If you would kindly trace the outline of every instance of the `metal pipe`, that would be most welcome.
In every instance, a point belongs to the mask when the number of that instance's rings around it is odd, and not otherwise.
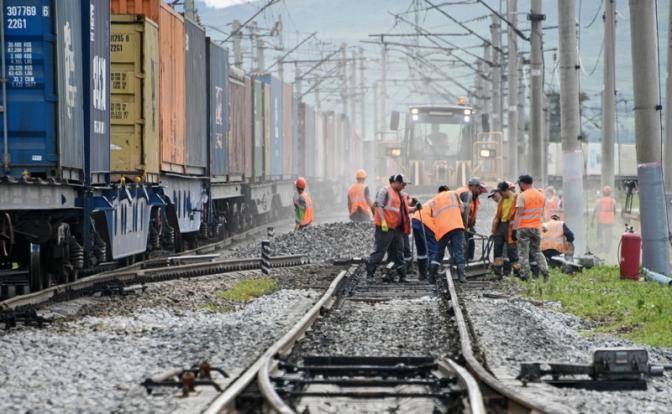
[[[645,276],[646,280],[659,283],[659,284],[667,286],[672,286],[672,278],[665,276],[655,272],[649,270],[645,268],[642,269],[642,270]]]

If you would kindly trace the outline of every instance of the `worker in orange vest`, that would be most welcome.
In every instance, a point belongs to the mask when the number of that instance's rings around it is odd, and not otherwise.
[[[466,224],[465,233],[465,255],[467,261],[474,259],[475,243],[473,239],[478,211],[480,204],[479,195],[487,191],[485,187],[481,182],[479,177],[473,177],[468,180],[467,185],[459,188],[456,191],[465,207],[464,212],[464,220]]]
[[[611,249],[613,230],[615,224],[616,208],[616,202],[612,195],[612,188],[609,186],[605,186],[602,191],[602,196],[596,202],[593,212],[593,217],[597,224],[597,232],[600,243],[600,251],[604,253],[609,253]]]
[[[560,255],[570,256],[573,255],[573,248],[574,234],[567,226],[565,222],[561,220],[559,215],[553,214],[550,221],[543,224],[542,228],[541,245],[541,249],[549,264],[552,264],[552,257]]]
[[[520,175],[518,182],[521,192],[517,197],[516,202],[515,234],[517,241],[518,256],[521,267],[520,276],[522,280],[527,280],[531,269],[530,262],[530,256],[536,258],[537,266],[546,281],[548,277],[548,268],[546,260],[541,250],[541,233],[545,200],[544,194],[540,190],[533,187],[533,178],[528,175]]]
[[[549,221],[554,213],[555,214],[560,215],[560,210],[561,200],[557,195],[555,190],[553,186],[548,186],[545,190],[545,194],[546,198],[544,212],[544,221]]]
[[[371,220],[371,210],[373,205],[370,199],[369,188],[364,184],[367,177],[366,171],[361,169],[356,172],[356,183],[351,186],[348,191],[348,210],[351,221],[366,222]]]
[[[367,260],[366,267],[368,278],[373,278],[377,267],[383,259],[389,248],[392,253],[390,259],[394,260],[400,283],[406,282],[406,267],[403,259],[404,235],[410,233],[410,219],[409,212],[423,208],[419,203],[412,209],[407,208],[405,199],[400,192],[405,188],[406,182],[402,174],[396,174],[390,178],[390,184],[387,188],[383,188],[377,193],[374,203],[374,223],[375,227],[374,240],[374,250]],[[388,282],[393,281],[388,275],[382,281]]]
[[[513,239],[514,223],[516,209],[515,209],[517,197],[514,184],[503,181],[498,184],[495,191],[500,195],[495,216],[493,220],[491,233],[493,237],[494,271],[496,276],[500,279],[510,274],[511,269],[515,269],[517,273],[519,268],[516,243]],[[504,258],[505,250],[508,261]]]
[[[297,191],[293,198],[293,202],[295,210],[295,230],[303,229],[312,223],[313,219],[313,205],[311,197],[306,190],[307,182],[303,177],[299,177],[295,182],[295,186]]]
[[[413,214],[411,222],[412,222],[413,236],[415,241],[417,256],[418,278],[420,281],[427,279],[427,271],[429,267],[429,260],[436,253],[437,243],[435,236],[435,225],[434,220],[429,211],[424,212],[419,210]],[[443,185],[438,188],[438,195],[450,189],[447,186]],[[436,196],[425,204],[433,203]]]
[[[427,203],[426,209],[432,218],[434,223],[434,229],[435,236],[438,241],[436,250],[431,259],[429,273],[429,282],[433,284],[443,261],[446,248],[450,247],[450,253],[453,264],[457,269],[458,280],[463,283],[466,282],[465,269],[464,246],[464,239],[465,219],[464,210],[466,209],[457,191],[445,191],[440,193]]]

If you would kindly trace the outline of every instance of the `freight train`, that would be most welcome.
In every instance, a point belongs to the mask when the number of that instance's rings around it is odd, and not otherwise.
[[[362,144],[346,116],[332,112],[317,112],[293,93],[293,87],[268,74],[248,74],[229,64],[228,51],[207,35],[203,27],[160,0],[6,0],[2,3],[2,91],[1,122],[3,154],[0,175],[0,297],[4,298],[67,282],[109,266],[131,263],[156,251],[178,251],[206,240],[216,239],[283,216],[290,217],[294,179],[300,174],[308,178],[318,208],[322,199],[333,201],[341,191],[340,183],[362,164]]]

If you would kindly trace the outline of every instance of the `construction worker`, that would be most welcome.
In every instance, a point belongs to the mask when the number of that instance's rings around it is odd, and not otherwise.
[[[481,182],[479,177],[473,177],[468,180],[467,186],[460,187],[456,191],[465,207],[464,212],[464,220],[466,224],[465,235],[465,255],[467,261],[474,259],[475,243],[473,239],[478,211],[480,203],[479,195],[487,191],[485,187]]]
[[[297,191],[293,198],[293,202],[295,210],[295,230],[303,229],[312,223],[313,219],[313,205],[311,197],[306,190],[307,182],[303,177],[299,177],[295,182],[295,186]]]
[[[555,190],[553,186],[548,186],[545,190],[545,198],[546,196],[544,211],[544,221],[549,221],[554,213],[555,214],[560,215],[560,206],[561,200],[557,195]]]
[[[406,268],[403,258],[404,235],[410,231],[410,219],[405,198],[400,195],[406,184],[403,174],[397,174],[391,177],[390,184],[387,188],[383,188],[377,193],[374,203],[374,223],[375,227],[374,240],[374,251],[369,257],[366,264],[367,277],[373,278],[377,267],[383,259],[389,248],[393,253],[390,258],[395,263],[400,283],[406,282]],[[387,274],[383,281],[392,282],[391,278]],[[423,207],[418,203],[414,209],[420,209]]]
[[[531,268],[530,263],[530,256],[536,258],[536,263],[545,280],[548,278],[548,267],[544,256],[541,250],[541,232],[545,198],[542,191],[533,187],[533,178],[528,175],[521,175],[518,181],[521,191],[516,200],[515,236],[517,240],[518,256],[521,267],[520,276],[522,280],[528,280]]]
[[[549,264],[553,264],[552,257],[562,255],[569,256],[573,255],[573,248],[574,234],[567,226],[565,222],[561,220],[559,215],[553,214],[550,221],[543,224],[542,228],[541,243],[541,249]]]
[[[600,251],[604,253],[609,253],[611,249],[613,230],[615,224],[616,208],[616,202],[612,195],[612,188],[609,186],[605,186],[602,191],[602,197],[597,199],[593,212],[593,218],[597,225],[597,234],[599,239]]]
[[[429,282],[434,283],[443,260],[446,248],[450,246],[450,252],[453,265],[457,267],[458,279],[461,282],[466,282],[465,269],[464,246],[464,239],[465,219],[464,211],[466,208],[456,191],[443,191],[434,197],[427,205],[426,211],[431,217],[434,223],[434,231],[437,242],[437,248],[431,259],[429,274]]]
[[[515,187],[506,181],[502,181],[497,185],[496,192],[500,195],[495,216],[492,225],[494,264],[494,271],[496,276],[500,279],[509,275],[511,269],[515,269],[517,273],[519,268],[516,243],[513,239],[516,200]],[[504,255],[505,251],[508,261],[506,260]]]
[[[351,186],[348,191],[348,210],[351,221],[362,222],[366,222],[371,220],[371,211],[373,204],[370,199],[369,188],[364,184],[367,177],[366,172],[361,169],[356,171],[356,183]]]
[[[435,236],[435,226],[434,221],[429,211],[425,212],[418,210],[413,215],[411,220],[417,255],[418,277],[419,280],[425,280],[427,277],[427,273],[430,257],[436,255],[437,242]],[[450,190],[447,186],[441,185],[438,190],[438,194]],[[432,203],[434,199],[432,199],[427,203]]]

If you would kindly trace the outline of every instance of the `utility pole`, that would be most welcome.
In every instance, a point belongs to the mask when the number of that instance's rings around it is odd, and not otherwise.
[[[389,129],[389,127],[386,122],[387,118],[387,114],[386,101],[387,97],[386,88],[387,70],[386,66],[387,54],[387,47],[384,43],[381,47],[381,71],[380,96],[380,106],[381,120],[382,128],[380,128],[381,131],[385,131]]]
[[[511,24],[507,31],[508,35],[508,71],[507,75],[508,97],[508,117],[507,122],[508,150],[508,171],[509,175],[515,175],[519,172],[518,157],[518,117],[517,113],[518,65],[517,35],[514,30],[517,25],[517,0],[507,0],[507,13],[508,19]]]
[[[354,130],[356,129],[357,119],[357,115],[356,111],[357,105],[359,99],[359,95],[357,91],[357,51],[353,49],[351,53],[352,59],[350,63],[350,67],[349,94],[351,107],[350,112],[350,124]]]
[[[366,98],[367,94],[365,92],[366,89],[365,84],[365,67],[364,50],[360,46],[359,51],[359,68],[360,74],[359,78],[360,92],[360,138],[362,142],[366,139]]]
[[[373,139],[375,142],[377,138],[377,134],[380,130],[379,123],[379,86],[377,81],[375,81],[373,91],[373,126]]]
[[[233,41],[234,57],[234,66],[241,69],[243,68],[243,55],[241,46],[242,40],[241,24],[239,20],[234,20],[232,24],[233,33],[235,33]]]
[[[517,168],[521,171],[528,171],[529,165],[529,147],[525,140],[525,117],[526,89],[524,71],[525,71],[524,60],[520,53],[518,56],[518,69],[517,112],[517,139],[518,145],[517,149],[518,159]]]
[[[341,67],[341,96],[342,110],[342,114],[347,115],[348,111],[348,90],[347,67],[347,46],[344,42],[341,45],[341,60],[342,58]]]
[[[298,62],[295,62],[295,95],[299,97],[303,94],[302,88],[302,77],[300,67]]]
[[[665,130],[666,132],[664,146],[664,156],[663,161],[665,182],[666,204],[668,207],[672,207],[672,117],[672,59],[668,57],[667,62],[666,97],[665,108]],[[672,25],[672,2],[669,6],[668,27],[668,35],[667,56],[672,56]],[[672,234],[672,208],[668,208],[668,226],[670,226],[670,231]]]
[[[667,226],[663,225],[667,220],[663,181],[661,141],[661,118],[658,111],[662,109],[659,95],[656,50],[656,24],[654,16],[654,0],[629,0],[631,28],[631,41],[632,61],[637,63],[633,68],[635,130],[639,188],[641,227],[643,246],[643,267],[666,276],[669,276],[669,236]]]
[[[615,22],[615,0],[605,0],[604,27],[604,77],[602,129],[603,133],[601,145],[601,182],[602,186],[614,186],[614,173],[615,111]]]
[[[542,11],[542,0],[531,0],[531,10],[528,18],[531,22],[531,54],[530,67],[531,89],[530,122],[529,146],[530,150],[530,171],[535,181],[546,183],[545,179],[544,168],[545,160],[544,155],[545,151],[544,110],[544,97],[543,84],[544,76],[543,53],[543,42],[542,21],[546,18]]]
[[[559,45],[560,99],[563,178],[563,205],[568,226],[575,232],[575,250],[579,256],[586,252],[586,225],[584,217],[583,164],[583,155],[580,145],[580,124],[578,79],[580,69],[577,53],[577,46],[575,8],[575,0],[558,1]]]
[[[483,94],[484,99],[482,113],[487,115],[488,119],[489,119],[488,123],[490,126],[490,130],[492,130],[492,126],[491,122],[492,116],[492,86],[493,72],[494,72],[490,66],[485,66],[485,73],[491,81],[484,81]],[[484,48],[484,59],[487,61],[491,61],[492,57],[491,48],[488,44]]]
[[[502,86],[501,82],[502,76],[502,70],[501,66],[502,56],[496,48],[500,48],[501,40],[501,36],[500,31],[501,27],[499,19],[496,15],[492,14],[492,22],[490,26],[491,36],[491,41],[493,45],[492,56],[493,65],[491,79],[492,77],[492,130],[498,132],[502,132],[502,121],[503,117],[502,108]]]
[[[196,10],[194,0],[184,0],[184,12],[185,16],[195,21],[196,19]]]

